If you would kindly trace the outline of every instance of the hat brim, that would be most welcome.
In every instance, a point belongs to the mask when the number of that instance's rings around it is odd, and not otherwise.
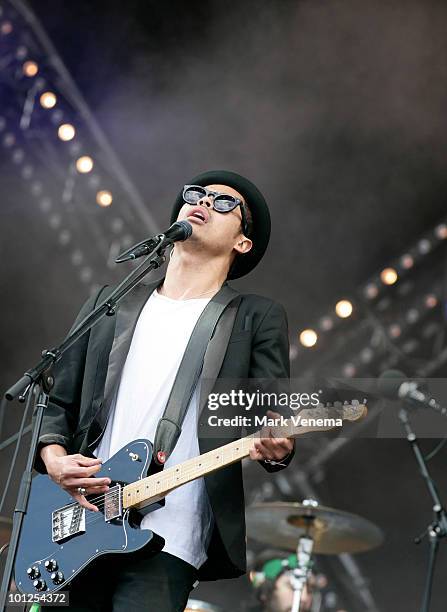
[[[263,257],[269,242],[271,230],[271,221],[268,206],[263,196],[256,186],[250,181],[237,173],[223,170],[215,170],[202,173],[191,179],[187,184],[204,186],[214,184],[220,184],[229,186],[236,190],[242,195],[250,210],[252,217],[252,230],[250,238],[254,244],[248,253],[237,256],[227,278],[236,279],[246,275],[254,269]],[[171,216],[171,224],[175,222],[184,203],[181,190],[175,201]]]

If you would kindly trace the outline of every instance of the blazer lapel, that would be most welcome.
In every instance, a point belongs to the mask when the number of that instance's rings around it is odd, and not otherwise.
[[[161,280],[157,280],[149,283],[144,281],[138,284],[122,301],[118,307],[116,314],[116,321],[114,339],[109,356],[107,373],[104,388],[103,400],[90,426],[87,438],[89,448],[95,444],[105,428],[112,403],[130,347],[134,331],[140,314],[145,304],[155,289],[160,284]]]

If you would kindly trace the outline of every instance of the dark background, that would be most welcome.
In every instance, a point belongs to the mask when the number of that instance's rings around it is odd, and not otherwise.
[[[126,2],[33,0],[31,4],[160,227],[168,225],[170,206],[180,186],[200,171],[217,167],[234,170],[251,178],[264,193],[272,212],[273,230],[269,251],[259,268],[236,286],[245,290],[272,296],[287,307],[292,345],[297,343],[297,332],[327,312],[336,300],[350,293],[445,216],[447,140],[447,39],[445,35],[447,8],[444,2],[403,0],[359,2],[352,0],[327,1],[159,2],[130,0]],[[431,504],[404,440],[352,441],[328,463],[317,493],[322,503],[364,515],[385,529],[385,546],[357,558],[381,610],[396,612],[419,609],[428,544],[415,547],[412,540],[431,519]],[[39,350],[60,340],[89,291],[3,153],[0,172],[1,214],[1,382],[4,389],[38,358]],[[236,610],[249,591],[245,577],[232,584],[201,585],[197,596]],[[443,577],[447,556],[442,549],[434,589],[433,612],[444,611],[447,592]],[[433,474],[444,494],[446,454],[442,452],[432,461]],[[16,430],[21,408],[15,404],[7,409],[6,434]],[[246,477],[250,492],[264,483],[264,475],[250,468]],[[111,274],[105,265],[94,280],[106,283]],[[290,471],[300,470],[300,447]],[[2,452],[1,462],[5,468],[12,453]],[[364,609],[353,599],[348,610]],[[424,441],[424,448],[430,449],[435,442]],[[135,239],[146,237],[143,227]],[[7,510],[14,508],[11,494]],[[299,499],[298,490],[289,499]],[[102,213],[111,215],[113,206]]]

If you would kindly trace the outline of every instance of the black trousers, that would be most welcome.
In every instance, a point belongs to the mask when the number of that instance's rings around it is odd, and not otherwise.
[[[143,549],[134,553],[103,556],[97,560],[84,572],[72,580],[70,587],[70,607],[44,607],[45,611],[62,612],[69,610],[83,612],[184,612],[189,594],[197,578],[197,570],[189,564],[167,553],[159,552],[154,554]]]

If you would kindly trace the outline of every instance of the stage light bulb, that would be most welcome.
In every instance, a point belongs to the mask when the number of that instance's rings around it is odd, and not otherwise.
[[[375,284],[371,283],[365,287],[364,292],[365,296],[369,299],[374,299],[378,294],[379,293],[378,288]]]
[[[423,255],[424,255],[428,254],[431,250],[432,246],[429,240],[427,239],[423,239],[419,241],[418,246],[419,252]]]
[[[438,303],[438,300],[436,296],[432,294],[428,295],[427,295],[425,299],[425,306],[430,309],[436,307]]]
[[[391,338],[398,338],[401,334],[401,329],[400,325],[396,324],[392,324],[389,328],[389,334]]]
[[[401,260],[401,264],[404,269],[409,269],[413,267],[414,263],[414,259],[410,254],[406,254],[402,256]]]
[[[50,109],[54,107],[56,104],[57,100],[56,95],[52,92],[49,91],[42,93],[40,97],[40,103],[42,107],[46,109]]]
[[[386,268],[381,272],[380,277],[383,283],[387,285],[391,285],[395,283],[398,279],[398,275],[395,269],[391,268]]]
[[[24,63],[22,68],[23,70],[24,75],[28,77],[32,77],[36,76],[39,70],[37,63],[33,61],[29,60]]]
[[[97,192],[96,199],[97,204],[103,207],[107,207],[111,205],[113,200],[112,194],[110,191],[106,190],[102,190]]]
[[[437,226],[435,230],[435,233],[438,239],[442,240],[447,238],[447,225],[445,224],[441,224]]]
[[[79,173],[89,173],[93,168],[94,163],[93,162],[92,158],[88,156],[82,156],[76,160],[76,168]]]
[[[302,345],[308,348],[312,347],[317,343],[318,337],[316,333],[313,329],[304,329],[300,334],[299,338]]]
[[[341,318],[345,318],[349,317],[352,313],[353,309],[352,303],[348,300],[341,300],[336,304],[335,308],[336,314]]]
[[[343,376],[350,378],[354,377],[357,371],[355,365],[351,363],[348,363],[343,366]]]
[[[319,325],[320,327],[323,331],[329,331],[333,328],[334,324],[332,318],[328,316],[321,318]]]
[[[63,141],[68,141],[72,140],[75,136],[76,132],[74,126],[70,124],[66,123],[68,124],[63,124],[59,126],[58,131],[58,137]]]
[[[10,21],[5,21],[1,23],[0,28],[0,32],[2,35],[6,35],[10,34],[13,30],[13,27]]]

